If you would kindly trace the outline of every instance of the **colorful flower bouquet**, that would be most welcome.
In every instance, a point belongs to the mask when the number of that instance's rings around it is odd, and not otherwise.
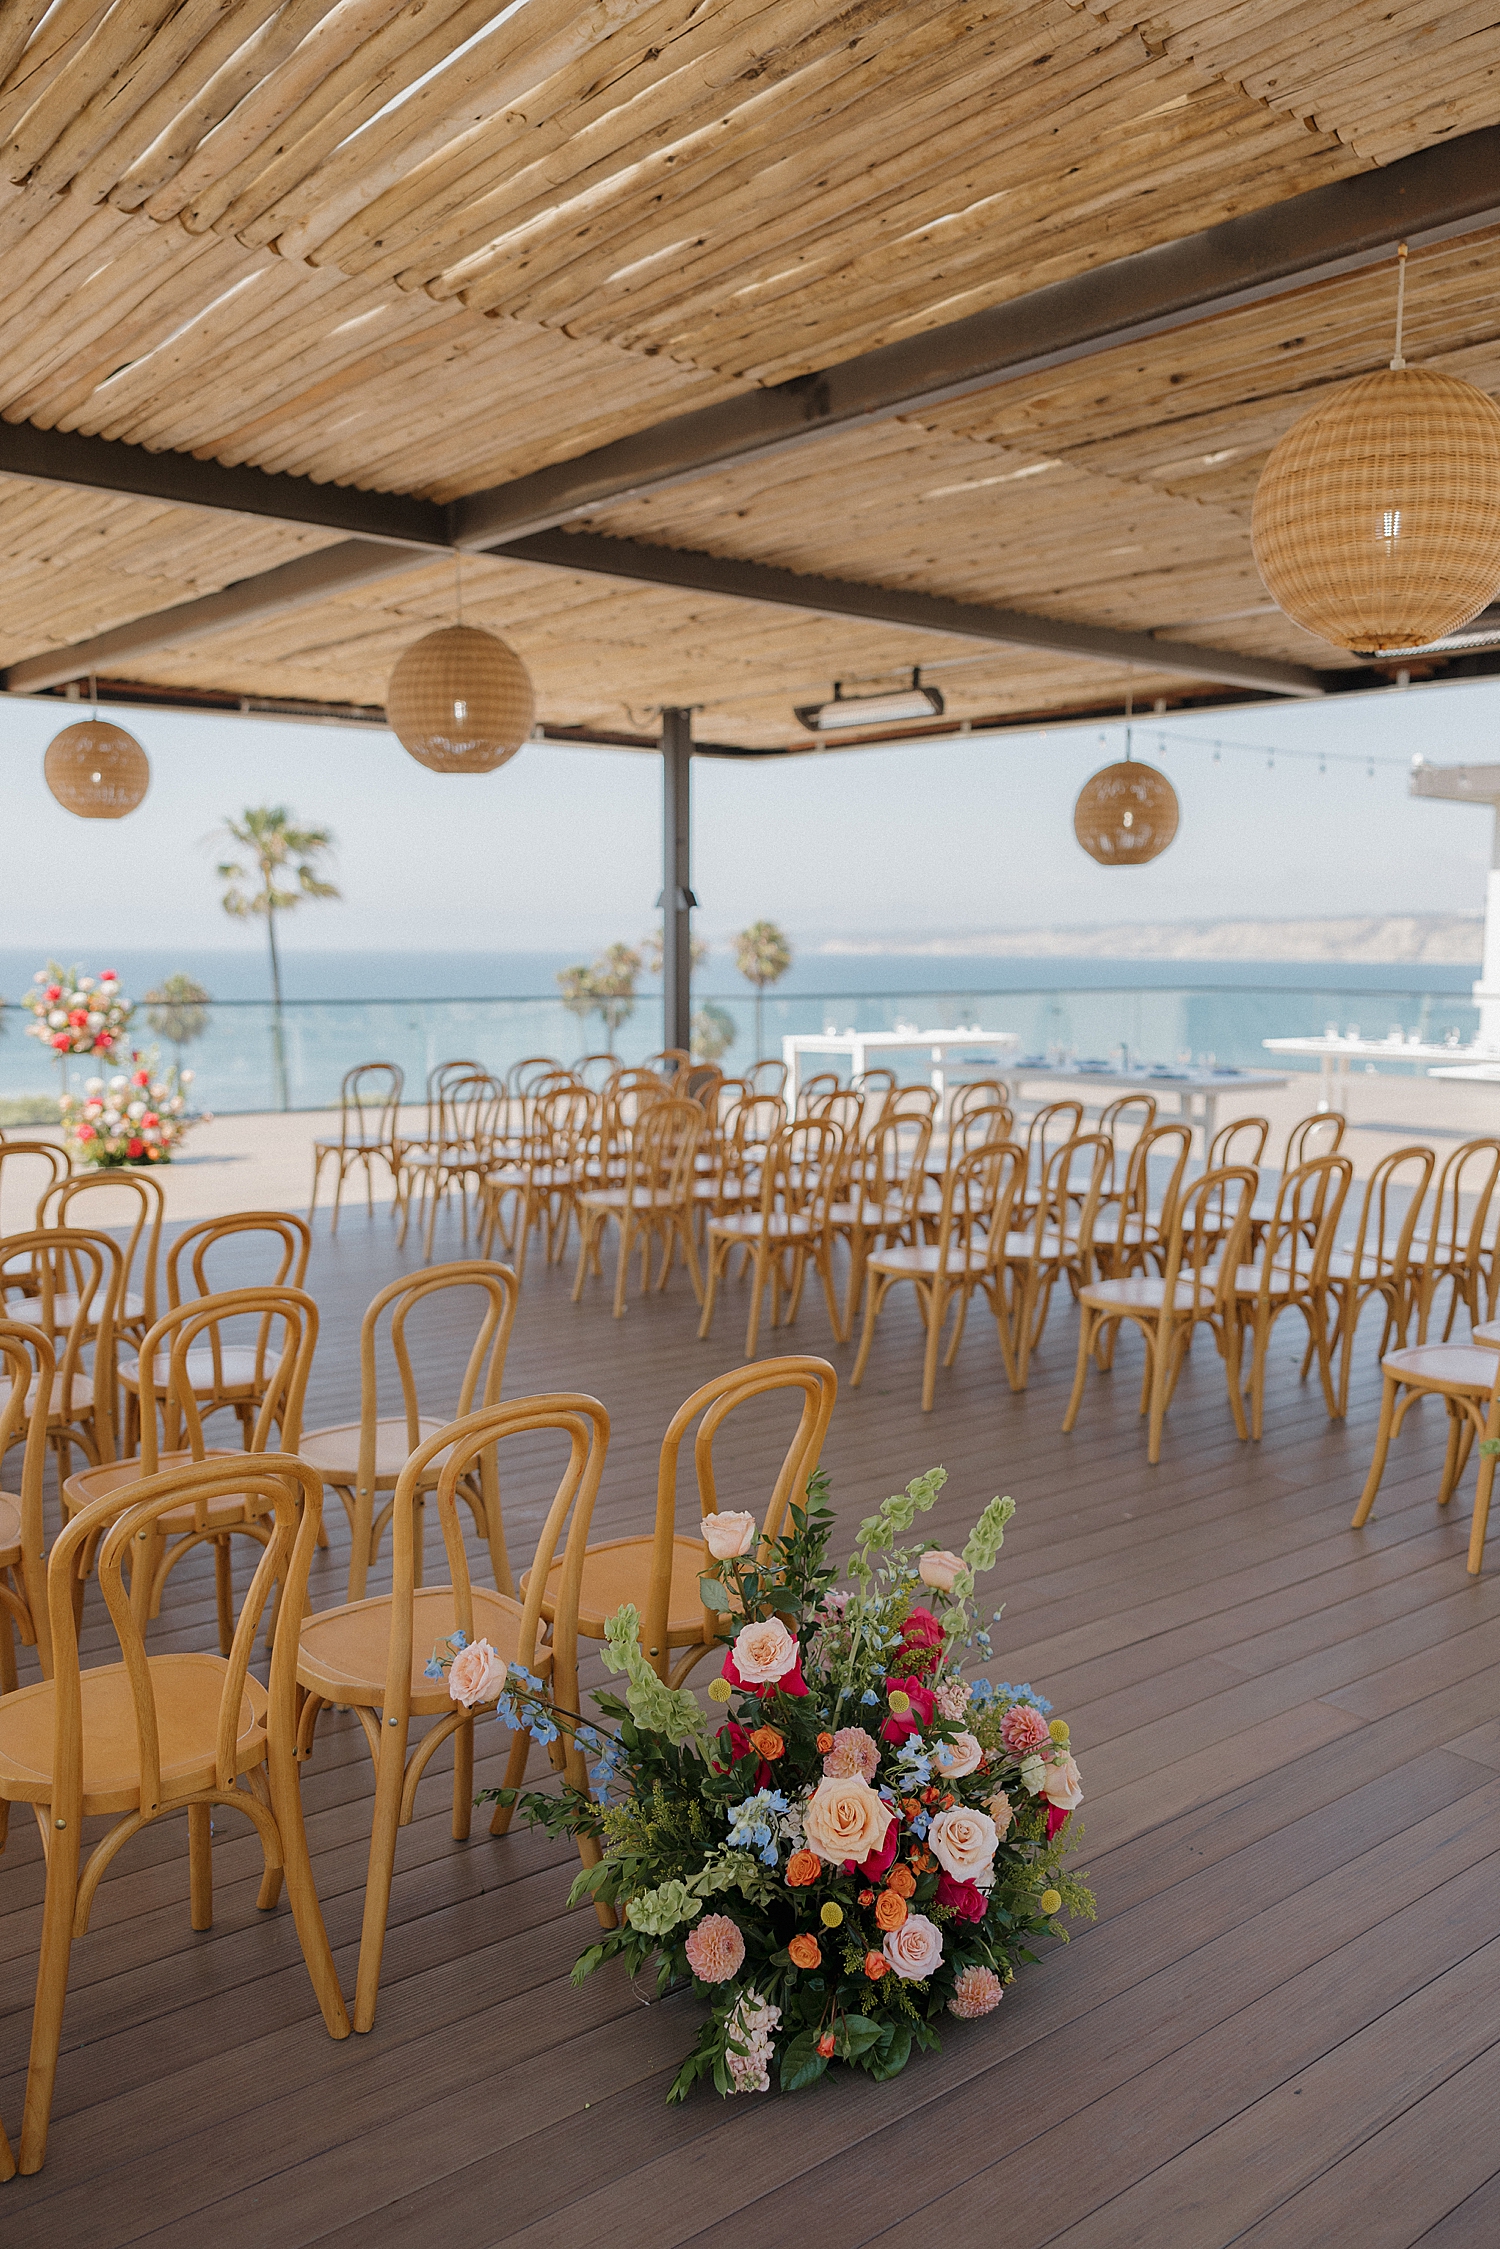
[[[65,1094],[59,1100],[65,1142],[78,1162],[95,1169],[168,1163],[192,1123],[200,1120],[186,1114],[186,1092],[194,1073],[173,1067],[159,1073],[154,1049],[148,1054],[132,1051],[130,1071],[87,1080],[83,1099]]]
[[[114,1057],[128,1025],[135,1004],[121,992],[115,972],[106,970],[97,979],[51,962],[33,978],[35,989],[21,1002],[35,1018],[27,1031],[63,1058],[73,1055],[99,1056],[107,1061]]]
[[[641,1651],[637,1611],[623,1607],[607,1624],[605,1663],[626,1678],[625,1695],[596,1697],[614,1732],[550,1706],[536,1680],[504,1666],[486,1642],[436,1651],[429,1667],[468,1708],[497,1698],[501,1721],[554,1741],[560,1726],[597,1758],[590,1791],[487,1791],[553,1832],[596,1839],[604,1856],[578,1874],[571,1903],[591,1899],[621,1912],[619,1925],[581,1954],[574,1981],[617,1956],[634,1976],[657,1953],[659,1989],[688,1978],[710,2011],[668,2097],[677,2101],[706,2073],[723,2093],[767,2090],[774,2067],[783,2091],[809,2085],[837,2060],[885,2080],[903,2069],[914,2047],[936,2047],[939,2018],[977,2019],[993,2011],[1038,1932],[1067,1936],[1059,1915],[1092,1915],[1092,1896],[1063,1866],[1082,1789],[1066,1725],[1033,1690],[960,1677],[966,1654],[989,1659],[989,1634],[969,1618],[975,1577],[994,1566],[1014,1503],[992,1500],[959,1554],[900,1544],[946,1481],[936,1468],[864,1521],[842,1592],[824,1558],[832,1524],[821,1475],[771,1546],[750,1514],[708,1515],[703,1526],[711,1562],[702,1597],[724,1621],[723,1669],[706,1690],[724,1716],[715,1732],[694,1693],[663,1684]]]

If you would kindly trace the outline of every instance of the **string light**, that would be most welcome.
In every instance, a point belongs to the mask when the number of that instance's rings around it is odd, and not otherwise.
[[[1207,738],[1175,732],[1159,734],[1159,745],[1163,754],[1171,747],[1209,749],[1213,763],[1222,763],[1223,753],[1229,751],[1265,759],[1268,768],[1274,768],[1279,760],[1316,762],[1319,771],[1325,773],[1331,763],[1363,767],[1372,778],[1378,766],[1407,771],[1410,759],[1404,755],[1379,756],[1369,753],[1345,753],[1319,748],[1300,749],[1280,744],[1274,746],[1221,738]]]

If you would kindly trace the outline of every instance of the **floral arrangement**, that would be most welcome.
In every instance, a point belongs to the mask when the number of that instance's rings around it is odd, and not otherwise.
[[[108,969],[96,979],[51,962],[33,978],[34,990],[21,1001],[34,1018],[27,1032],[61,1056],[86,1055],[112,1060],[128,1026],[134,1003],[121,992],[117,975]]]
[[[727,1512],[703,1518],[710,1565],[700,1589],[723,1623],[724,1659],[706,1694],[723,1715],[715,1730],[694,1693],[663,1684],[641,1650],[637,1611],[625,1606],[606,1625],[605,1663],[625,1680],[624,1694],[595,1697],[608,1727],[556,1709],[533,1678],[505,1665],[485,1641],[436,1649],[428,1668],[466,1708],[496,1702],[502,1721],[546,1740],[566,1730],[595,1762],[589,1791],[485,1791],[553,1832],[596,1839],[603,1857],[580,1871],[571,1899],[615,1907],[619,1925],[581,1954],[573,1980],[618,1957],[634,1976],[657,1954],[659,1989],[689,1978],[709,2011],[668,2098],[679,2101],[704,2074],[725,2094],[807,2086],[837,2060],[885,2080],[903,2069],[914,2047],[936,2047],[939,2021],[989,2015],[1042,1931],[1066,1937],[1061,1914],[1092,1916],[1088,1887],[1063,1869],[1083,1788],[1065,1724],[1032,1688],[961,1677],[965,1656],[990,1657],[989,1633],[969,1617],[976,1577],[994,1566],[1014,1503],[997,1497],[984,1511],[960,1554],[903,1543],[946,1481],[935,1468],[864,1520],[842,1591],[824,1560],[833,1522],[819,1474],[781,1537],[768,1545],[752,1515]]]
[[[80,1163],[97,1169],[168,1163],[192,1123],[200,1120],[186,1114],[186,1090],[193,1080],[193,1071],[171,1068],[159,1073],[154,1049],[148,1054],[132,1051],[130,1070],[105,1079],[98,1077],[87,1079],[83,1099],[65,1094],[58,1100],[66,1143]]]

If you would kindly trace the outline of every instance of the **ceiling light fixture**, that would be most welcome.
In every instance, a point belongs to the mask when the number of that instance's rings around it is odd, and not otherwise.
[[[946,706],[941,690],[921,683],[920,667],[914,668],[910,688],[873,694],[845,696],[840,682],[836,682],[832,701],[795,707],[797,721],[809,731],[824,732],[856,727],[876,726],[943,715]]]

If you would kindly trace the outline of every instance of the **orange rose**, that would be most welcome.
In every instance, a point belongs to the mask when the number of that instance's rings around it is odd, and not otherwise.
[[[807,1933],[793,1937],[787,1949],[793,1964],[805,1971],[820,1966],[822,1958],[821,1949],[816,1939]]]
[[[916,1885],[916,1878],[908,1866],[898,1864],[892,1867],[886,1878],[885,1888],[908,1900],[913,1896]]]
[[[749,1738],[751,1744],[763,1760],[770,1762],[780,1758],[784,1753],[786,1744],[783,1737],[773,1726],[763,1726],[750,1733]]]
[[[807,1886],[816,1881],[822,1870],[822,1863],[817,1854],[804,1848],[799,1848],[790,1857],[785,1872],[785,1882],[793,1887]]]
[[[932,1854],[924,1848],[919,1847],[911,1853],[911,1866],[919,1873],[931,1871],[937,1863]]]
[[[820,1732],[816,1738],[816,1746],[819,1753],[825,1755],[832,1751],[834,1744],[834,1736],[827,1732]]]
[[[908,1907],[905,1897],[893,1888],[888,1887],[880,1893],[875,1906],[875,1918],[880,1929],[887,1932],[899,1929],[908,1917]]]
[[[889,1964],[880,1952],[872,1950],[866,1954],[863,1966],[863,1971],[866,1977],[873,1982],[877,1982],[889,1972]]]

